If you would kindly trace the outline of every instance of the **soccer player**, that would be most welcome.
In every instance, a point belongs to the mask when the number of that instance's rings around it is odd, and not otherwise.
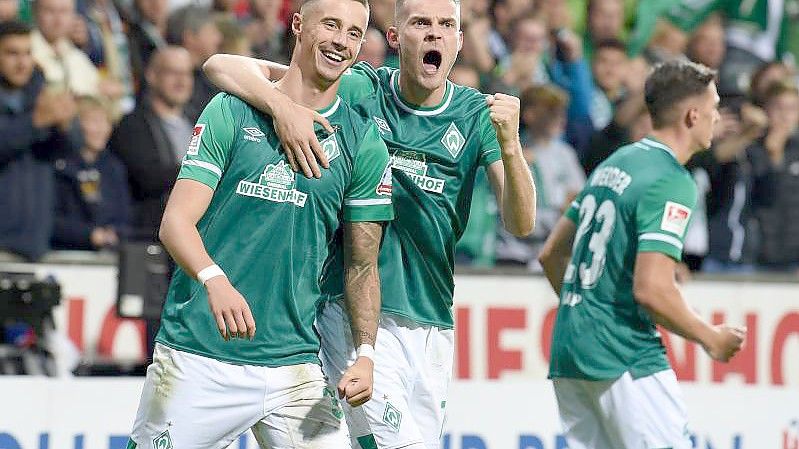
[[[459,27],[459,2],[451,0],[397,0],[394,25],[386,34],[390,45],[400,50],[400,69],[377,68],[359,62],[343,77],[338,93],[377,126],[392,156],[396,219],[387,226],[379,260],[383,302],[375,356],[375,379],[373,399],[360,408],[344,407],[354,445],[363,449],[388,448],[431,449],[439,448],[454,351],[452,305],[453,296],[454,246],[466,226],[475,174],[479,166],[485,166],[497,196],[505,226],[517,236],[531,233],[535,213],[535,195],[531,174],[521,152],[518,134],[519,100],[503,93],[487,97],[474,90],[446,81],[463,40]],[[210,58],[205,67],[211,78],[222,88],[237,95],[273,116],[283,143],[294,150],[296,166],[310,176],[320,174],[315,162],[320,153],[310,131],[313,120],[324,121],[290,102],[270,86],[266,77],[279,75],[283,69],[278,65],[227,55]],[[323,366],[333,378],[343,371],[354,356],[355,344],[341,330],[345,322],[339,300],[342,289],[341,264],[330,264],[323,279],[326,296],[331,299],[319,315],[318,326],[322,339]]]
[[[356,58],[368,20],[367,0],[311,0],[293,17],[292,28],[297,38],[292,64],[276,86],[294,101],[319,111],[335,127],[332,133],[320,131],[320,140],[330,165],[321,179],[296,176],[287,163],[270,119],[232,95],[220,94],[208,104],[197,124],[163,218],[159,236],[179,265],[168,293],[152,365],[148,369],[139,409],[128,447],[200,449],[224,448],[250,428],[262,449],[297,449],[311,447],[342,449],[351,447],[336,393],[327,386],[318,360],[319,340],[312,326],[321,294],[319,280],[329,249],[343,218],[344,291],[354,343],[374,346],[380,302],[377,258],[383,223],[393,217],[389,155],[376,126],[357,115],[336,94],[339,77]],[[366,401],[371,393],[372,362],[366,353],[355,361],[338,386],[339,395],[356,404]]]
[[[645,96],[654,127],[651,136],[621,148],[598,167],[548,239],[540,257],[548,280],[561,298],[552,339],[550,369],[564,430],[571,449],[608,449],[691,448],[685,409],[675,374],[670,368],[656,324],[699,344],[716,360],[727,361],[741,348],[746,333],[744,328],[710,325],[689,308],[675,284],[675,265],[680,261],[684,234],[697,199],[696,186],[683,166],[694,153],[710,147],[714,125],[719,121],[718,98],[713,71],[695,63],[676,61],[658,66],[646,81]]]

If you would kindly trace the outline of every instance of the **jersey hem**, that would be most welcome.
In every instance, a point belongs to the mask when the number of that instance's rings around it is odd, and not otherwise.
[[[415,322],[420,324],[432,326],[439,327],[443,329],[454,329],[454,323],[447,323],[439,321],[422,319],[416,316],[411,315],[411,314],[394,309],[386,307],[381,307],[381,313],[387,313],[397,315]]]
[[[195,355],[204,357],[225,363],[237,365],[260,366],[271,368],[309,363],[322,365],[317,355],[312,355],[297,357],[297,359],[286,363],[269,363],[250,360],[246,361],[234,358],[220,357],[216,355],[194,349],[187,348],[181,345],[165,341],[162,337],[156,337],[155,342],[162,344],[174,350],[180,351]]]
[[[660,372],[672,369],[671,365],[654,369],[639,371],[635,370],[632,368],[625,369],[614,376],[604,377],[592,376],[581,373],[573,374],[560,374],[552,372],[548,374],[547,378],[551,380],[560,379],[574,379],[599,382],[602,381],[612,381],[620,378],[628,371],[633,379],[637,379],[656,374]]]

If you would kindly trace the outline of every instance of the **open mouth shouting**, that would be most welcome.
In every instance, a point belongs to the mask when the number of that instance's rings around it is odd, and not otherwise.
[[[422,64],[423,72],[428,75],[433,75],[437,74],[441,65],[442,61],[442,55],[440,51],[436,50],[428,50],[423,56]]]

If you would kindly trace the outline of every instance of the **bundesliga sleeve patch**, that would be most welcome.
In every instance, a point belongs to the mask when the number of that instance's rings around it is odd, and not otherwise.
[[[197,155],[199,151],[201,139],[203,133],[206,126],[205,124],[198,124],[194,127],[192,135],[187,151],[187,155]]]
[[[660,228],[662,230],[670,232],[682,237],[686,230],[691,214],[691,209],[681,204],[669,201],[666,201]]]
[[[392,164],[389,162],[385,168],[381,177],[381,179],[376,189],[376,193],[379,195],[387,195],[387,196],[392,194]]]

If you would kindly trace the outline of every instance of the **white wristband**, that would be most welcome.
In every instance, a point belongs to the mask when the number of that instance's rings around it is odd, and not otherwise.
[[[356,351],[357,357],[366,357],[374,361],[375,350],[373,346],[368,344],[361,344]]]
[[[220,276],[226,276],[225,274],[219,266],[214,264],[201,270],[197,273],[197,278],[204,286],[207,281],[215,277]]]

